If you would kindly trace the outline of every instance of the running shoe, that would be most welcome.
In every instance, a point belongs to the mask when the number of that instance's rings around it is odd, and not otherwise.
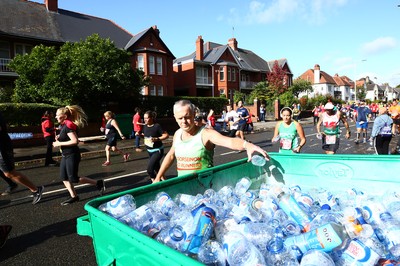
[[[140,148],[136,148],[135,151],[138,152],[142,152],[144,150]]]
[[[107,161],[103,163],[102,166],[108,166],[112,163],[111,162]]]
[[[123,155],[124,162],[127,162],[130,156],[130,155],[131,154],[127,153]]]
[[[355,140],[355,144],[359,144],[359,140],[357,140],[359,139]]]
[[[74,196],[76,197],[71,197],[68,199],[62,202],[61,203],[62,206],[65,206],[79,201],[79,196]]]
[[[106,189],[104,180],[98,180],[96,184],[96,186],[99,192],[99,193],[101,197]]]
[[[6,196],[12,194],[14,190],[16,190],[18,186],[17,184],[14,185],[6,187],[8,188],[0,195],[2,196]]]
[[[44,186],[39,186],[41,187],[38,187],[37,191],[32,193],[33,199],[32,204],[34,205],[36,204],[41,200],[44,189]]]
[[[10,225],[1,225],[0,228],[0,248],[2,248],[5,244],[8,238],[8,236],[12,228],[12,226]]]

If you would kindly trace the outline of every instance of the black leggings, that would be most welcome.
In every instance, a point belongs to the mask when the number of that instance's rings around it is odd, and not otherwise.
[[[389,145],[392,138],[393,137],[383,137],[379,135],[374,139],[374,144],[376,153],[380,155],[385,155],[389,154]]]
[[[162,158],[164,154],[164,150],[163,148],[153,152],[148,151],[149,156],[149,160],[147,168],[147,172],[150,177],[151,178],[155,178],[160,168],[161,163],[160,163]]]
[[[47,165],[53,163],[54,163],[54,161],[52,157],[53,147],[52,145],[54,141],[54,137],[52,136],[47,136],[46,138],[45,136],[46,144],[46,152],[45,165]]]

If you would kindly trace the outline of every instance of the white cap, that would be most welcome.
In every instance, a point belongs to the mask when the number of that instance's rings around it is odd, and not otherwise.
[[[333,109],[334,107],[334,105],[330,102],[329,102],[325,104],[324,109]]]

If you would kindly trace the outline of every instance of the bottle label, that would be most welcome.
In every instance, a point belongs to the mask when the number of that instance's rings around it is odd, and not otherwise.
[[[304,227],[311,222],[312,219],[300,208],[298,204],[294,198],[290,196],[286,199],[288,200],[283,199],[279,202],[279,206],[285,213],[291,217],[304,229]]]
[[[358,262],[357,265],[370,266],[376,265],[380,257],[376,252],[357,239],[351,241],[349,245],[344,252],[342,256],[342,257],[347,263],[351,263]]]
[[[290,246],[294,245],[298,247],[303,253],[307,252],[308,250],[315,249],[321,250],[327,252],[331,251],[342,244],[342,241],[340,237],[335,231],[331,224],[328,224],[321,226],[316,229],[312,231],[288,238],[284,241],[286,246]]]

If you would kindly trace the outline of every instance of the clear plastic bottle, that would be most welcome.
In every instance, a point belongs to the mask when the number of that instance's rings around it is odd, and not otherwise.
[[[320,250],[313,249],[308,251],[303,255],[303,256],[301,260],[300,266],[335,266],[335,264],[331,257],[326,253]]]
[[[309,223],[311,222],[312,218],[303,210],[302,210],[297,202],[289,193],[285,193],[282,188],[278,187],[274,187],[274,192],[277,198],[279,207],[291,218],[301,227],[303,231],[307,231],[308,229]]]
[[[244,266],[255,265],[259,266],[266,265],[265,260],[261,252],[250,242],[240,233],[235,231],[229,231],[223,238],[223,246],[227,255],[227,260],[230,266]]]
[[[156,196],[154,205],[156,209],[157,210],[167,216],[170,217],[172,216],[174,212],[178,211],[179,207],[178,207],[170,196],[165,192],[159,192]]]
[[[308,232],[298,235],[286,238],[285,243],[286,246],[290,246],[294,245],[298,247],[301,251],[303,253],[307,252],[308,250],[315,249],[321,250],[327,252],[329,252],[338,247],[344,245],[346,241],[350,238],[348,234],[343,226],[339,224],[331,222]]]
[[[237,225],[237,231],[241,233],[245,236],[247,240],[254,244],[258,249],[262,251],[266,248],[267,244],[272,238],[274,235],[274,228],[265,223],[261,223],[247,222],[249,223],[245,223]]]
[[[176,225],[169,228],[166,228],[160,232],[156,238],[157,241],[162,243],[176,250],[181,251],[181,249],[186,237],[186,235],[182,227],[178,225]]]
[[[327,204],[325,204],[321,206],[321,210],[318,213],[309,224],[310,230],[312,230],[318,228],[318,227],[328,223],[330,222],[334,222],[339,223],[340,221],[340,216],[332,211],[329,205]]]
[[[359,239],[353,239],[347,246],[343,251],[342,255],[336,263],[339,266],[351,265],[368,266],[373,266],[377,264],[381,256],[376,252],[374,248],[370,247],[369,245],[374,245],[373,240],[367,241],[368,245]]]
[[[208,206],[201,205],[191,212],[194,214],[194,227],[193,229],[186,239],[183,246],[183,252],[190,254],[197,254],[199,250],[200,245],[205,242],[208,241],[212,234],[216,223],[215,216],[215,210],[214,210]]]
[[[105,203],[101,204],[98,208],[100,210],[104,212],[117,219],[127,214],[136,209],[136,204],[135,200],[133,196],[129,194],[127,194],[122,196]]]
[[[381,224],[381,229],[385,238],[389,252],[395,257],[398,258],[400,257],[400,222],[394,219],[390,213],[389,212],[385,212],[380,214]]]
[[[266,163],[266,159],[263,157],[259,155],[253,155],[251,161],[254,166],[263,167]]]
[[[236,183],[235,187],[234,192],[239,196],[245,193],[250,187],[252,183],[252,181],[247,177],[243,177]]]
[[[287,250],[285,246],[282,238],[278,237],[274,237],[268,242],[266,250],[266,256],[265,254],[267,265],[299,265],[296,258]]]
[[[221,266],[225,266],[226,264],[226,256],[221,244],[217,241],[212,240],[208,240],[200,246],[198,254],[198,257],[197,257],[199,261],[206,265]]]

